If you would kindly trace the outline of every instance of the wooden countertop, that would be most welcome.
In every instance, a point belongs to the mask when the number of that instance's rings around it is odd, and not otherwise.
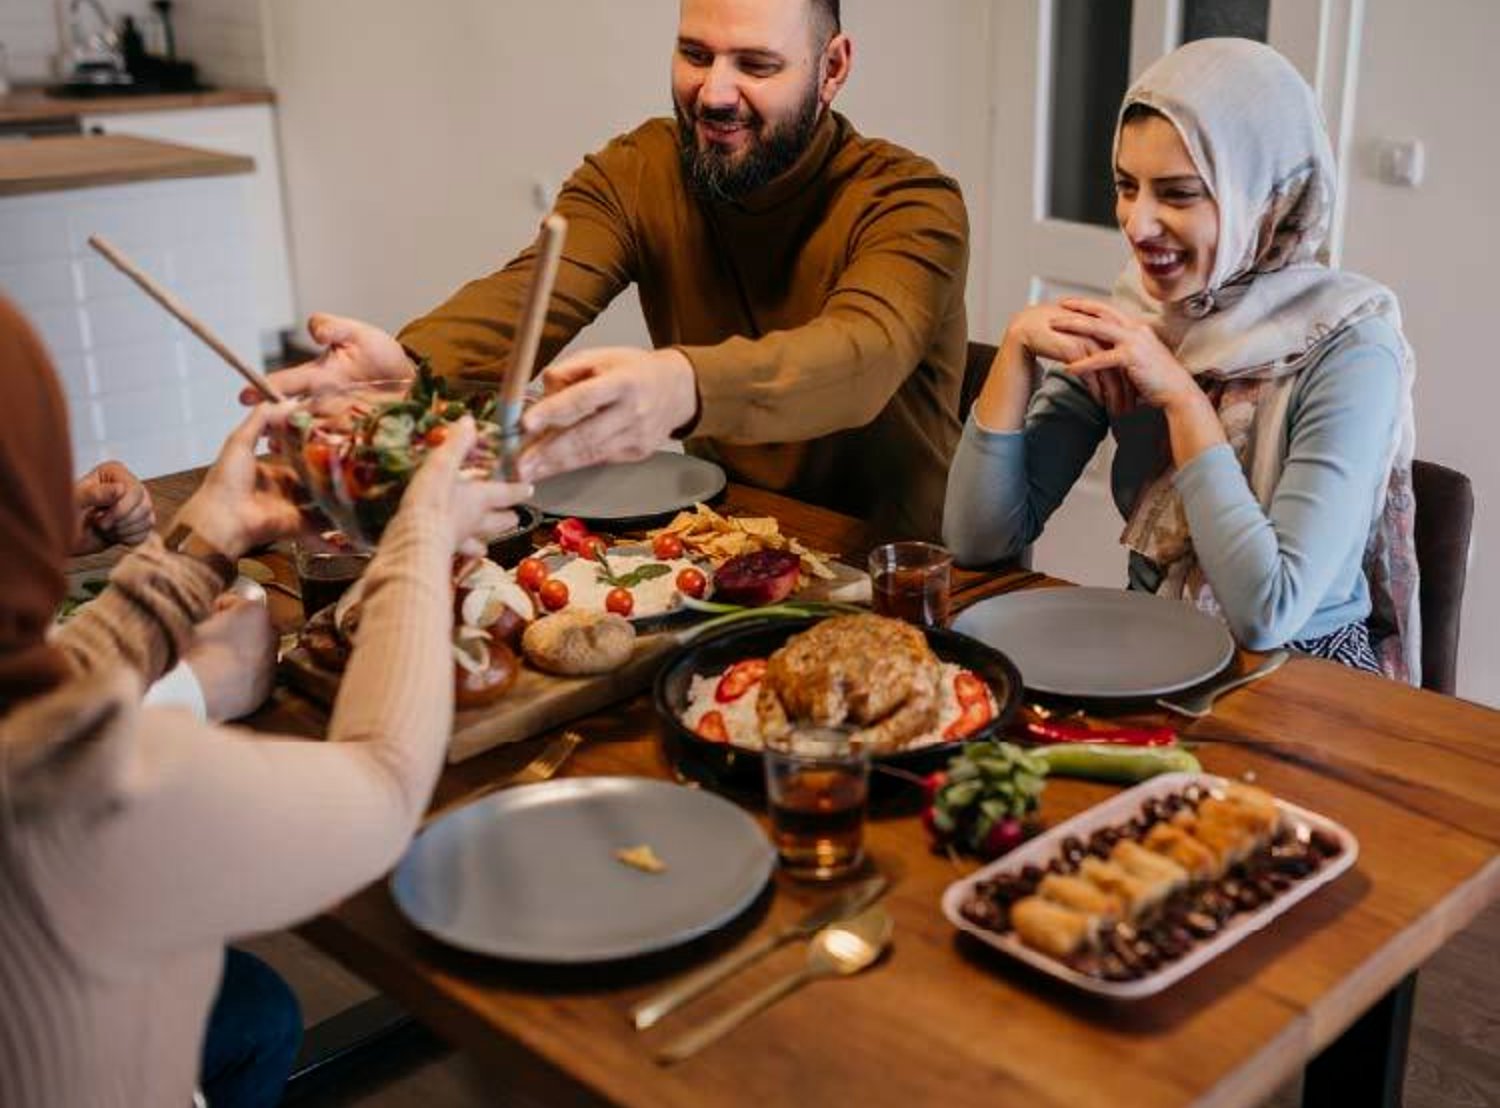
[[[155,95],[131,95],[90,98],[68,98],[49,95],[39,88],[21,88],[0,97],[0,123],[7,123],[58,118],[71,116],[163,111],[274,102],[275,96],[270,89],[228,89],[194,93],[174,93]]]
[[[0,197],[163,179],[232,175],[253,172],[253,158],[225,154],[125,135],[88,135],[27,139],[0,144]]]

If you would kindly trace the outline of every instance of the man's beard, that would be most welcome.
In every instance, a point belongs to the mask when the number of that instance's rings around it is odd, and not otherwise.
[[[788,121],[762,134],[758,117],[749,121],[753,138],[743,151],[732,154],[713,144],[700,150],[695,122],[742,122],[733,109],[700,111],[691,119],[673,97],[679,140],[679,152],[684,178],[691,192],[708,201],[722,203],[739,201],[778,177],[793,166],[809,146],[818,121],[820,105],[815,84],[811,85],[795,116]]]

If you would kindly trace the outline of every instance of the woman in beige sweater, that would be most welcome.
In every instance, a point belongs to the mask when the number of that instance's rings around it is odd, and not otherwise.
[[[66,415],[58,383],[34,334],[0,301],[0,500],[0,998],[0,1103],[7,1107],[188,1106],[193,1099],[203,1027],[227,940],[304,919],[385,872],[398,858],[420,818],[441,765],[452,711],[450,563],[455,551],[507,526],[526,488],[458,480],[459,464],[473,431],[467,426],[434,454],[410,488],[371,566],[360,644],[351,658],[325,743],[260,736],[199,723],[186,712],[140,707],[141,686],[171,665],[226,584],[240,552],[294,530],[298,513],[252,454],[266,417],[259,411],[231,436],[200,490],[177,517],[193,534],[170,552],[154,537],[119,563],[103,596],[49,641],[45,633],[64,589],[63,569],[73,526]]]

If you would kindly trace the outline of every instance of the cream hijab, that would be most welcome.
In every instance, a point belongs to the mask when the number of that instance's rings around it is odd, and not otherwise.
[[[1219,240],[1214,268],[1205,290],[1180,302],[1161,304],[1145,294],[1138,265],[1132,260],[1116,285],[1116,297],[1127,309],[1151,321],[1191,374],[1224,384],[1218,411],[1258,501],[1268,509],[1284,462],[1286,410],[1295,376],[1319,357],[1329,341],[1364,319],[1383,318],[1401,335],[1400,307],[1389,288],[1358,275],[1328,268],[1325,259],[1336,181],[1333,153],[1313,92],[1289,62],[1274,50],[1251,40],[1221,38],[1188,43],[1152,66],[1126,93],[1115,138],[1116,154],[1125,113],[1135,104],[1152,109],[1174,125],[1219,209]],[[1420,671],[1420,632],[1410,470],[1415,445],[1411,393],[1415,360],[1402,337],[1403,386],[1399,420],[1387,454],[1389,477],[1378,495],[1363,564],[1372,594],[1372,626],[1387,674],[1416,684]],[[1170,472],[1147,489],[1133,511],[1122,540],[1164,568],[1161,591],[1218,609],[1194,558],[1180,501],[1171,489]]]

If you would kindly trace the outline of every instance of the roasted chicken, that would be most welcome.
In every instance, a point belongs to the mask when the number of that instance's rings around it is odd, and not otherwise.
[[[830,618],[796,635],[770,657],[756,706],[763,735],[768,742],[781,740],[801,727],[849,727],[856,739],[874,749],[895,749],[933,729],[939,719],[941,666],[921,631],[896,619],[864,614]]]

